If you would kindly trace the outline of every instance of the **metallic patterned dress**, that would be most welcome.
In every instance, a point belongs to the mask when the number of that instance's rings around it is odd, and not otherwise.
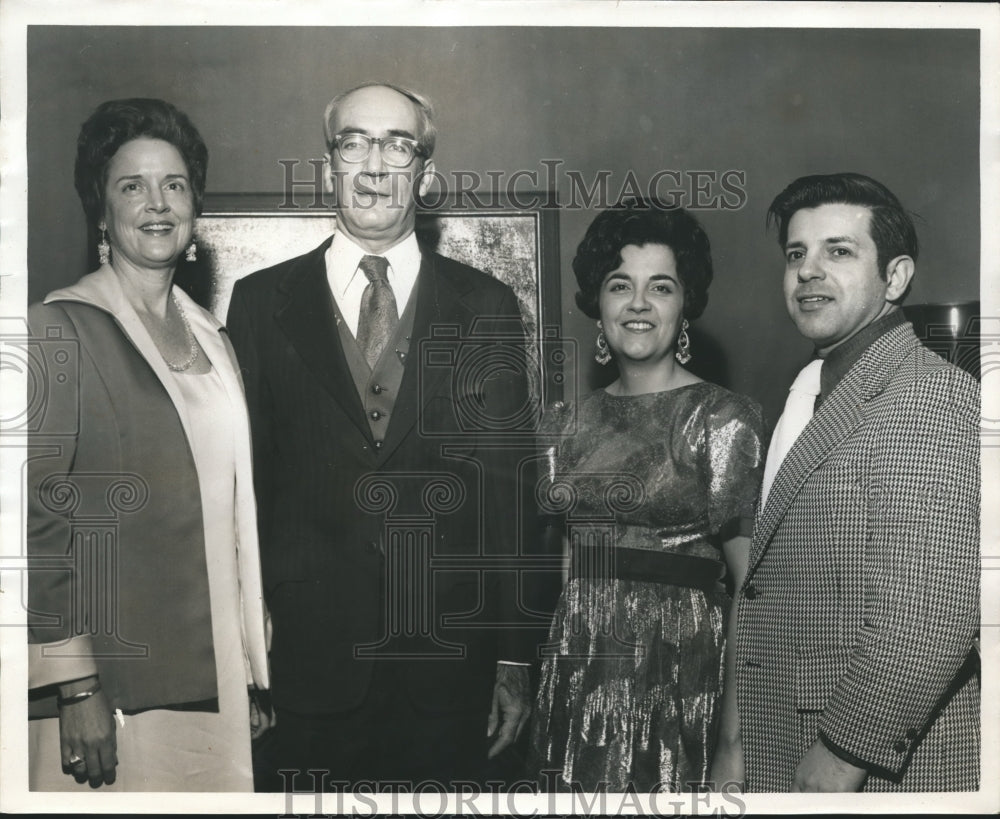
[[[566,790],[571,782],[590,792],[606,782],[608,791],[664,789],[675,792],[697,787],[708,778],[722,671],[722,656],[729,599],[719,578],[723,570],[722,541],[738,533],[748,534],[760,483],[763,457],[761,412],[754,401],[703,381],[666,392],[616,397],[601,389],[584,397],[576,407],[560,407],[547,421],[547,471],[538,493],[544,511],[560,517],[572,550],[570,577],[559,599],[546,647],[533,725],[529,764],[543,791]],[[691,565],[712,570],[707,583],[691,581]],[[616,561],[620,555],[638,555],[639,561]]]

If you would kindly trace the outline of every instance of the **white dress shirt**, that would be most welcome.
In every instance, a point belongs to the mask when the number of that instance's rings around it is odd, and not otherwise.
[[[362,297],[363,293],[369,282],[364,272],[360,271],[358,265],[364,255],[382,255],[389,262],[388,281],[396,300],[397,314],[402,316],[417,279],[421,263],[421,256],[415,234],[411,232],[403,241],[381,254],[369,254],[342,231],[334,233],[333,240],[325,255],[325,261],[329,286],[339,309],[352,334],[357,336]]]

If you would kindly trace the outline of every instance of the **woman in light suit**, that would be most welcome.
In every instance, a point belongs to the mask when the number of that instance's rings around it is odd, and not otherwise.
[[[248,422],[236,361],[224,327],[173,284],[181,256],[194,257],[193,227],[203,199],[208,149],[186,115],[159,99],[128,99],[103,103],[83,125],[79,138],[74,180],[90,226],[98,235],[99,268],[69,287],[55,291],[29,310],[29,322],[46,368],[43,396],[30,446],[27,545],[32,564],[29,580],[30,783],[33,790],[71,790],[89,786],[132,791],[252,791],[251,730],[261,731],[267,720],[247,693],[268,687],[265,616],[261,592]]]

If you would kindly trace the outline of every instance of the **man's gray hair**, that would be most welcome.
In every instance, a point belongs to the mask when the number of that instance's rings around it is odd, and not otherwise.
[[[430,100],[423,95],[408,88],[387,82],[377,81],[369,81],[356,86],[335,96],[327,105],[324,114],[324,132],[327,148],[331,149],[333,145],[333,121],[339,104],[351,93],[367,87],[383,87],[395,91],[413,102],[417,110],[420,126],[420,133],[416,135],[418,142],[426,157],[430,158],[434,150],[436,139],[436,127],[434,121],[434,109]]]

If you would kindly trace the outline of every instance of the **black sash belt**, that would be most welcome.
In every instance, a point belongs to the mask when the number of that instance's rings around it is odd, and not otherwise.
[[[694,588],[708,592],[714,590],[723,573],[723,564],[719,561],[703,557],[642,549],[618,547],[608,548],[574,544],[571,559],[570,576],[580,578],[615,578],[634,581],[654,582],[677,586]]]

